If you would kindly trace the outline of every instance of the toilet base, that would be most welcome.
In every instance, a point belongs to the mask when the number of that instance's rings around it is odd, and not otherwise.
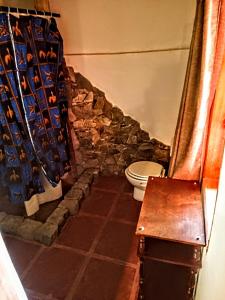
[[[145,192],[145,190],[140,189],[136,187],[134,187],[133,197],[134,199],[139,201],[143,201]]]

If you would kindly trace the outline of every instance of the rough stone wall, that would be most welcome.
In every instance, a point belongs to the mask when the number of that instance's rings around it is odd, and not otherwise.
[[[92,168],[99,169],[100,173],[107,175],[112,174],[122,174],[127,166],[133,162],[143,160],[147,160],[161,163],[167,170],[169,162],[170,147],[154,139],[150,139],[149,134],[140,128],[140,124],[129,116],[125,116],[119,108],[112,105],[106,98],[104,93],[92,85],[88,80],[78,73],[74,73],[73,69],[69,66],[68,71],[68,79],[67,84],[70,101],[69,110],[69,118],[71,125],[71,135],[73,144],[73,148],[75,152],[75,159],[78,175],[86,169]]]

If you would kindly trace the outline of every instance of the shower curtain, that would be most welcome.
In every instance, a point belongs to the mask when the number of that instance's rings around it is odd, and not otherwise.
[[[45,198],[54,198],[54,192],[57,199],[60,194],[60,179],[64,173],[70,170],[67,130],[67,102],[65,92],[65,84],[62,66],[63,54],[63,42],[54,19],[48,20],[44,18],[29,16],[17,16],[6,14],[0,14],[0,185],[8,189],[10,200],[14,203],[25,203],[28,215],[32,214],[38,209],[38,205],[32,204]],[[45,192],[46,186],[48,190],[47,197]]]

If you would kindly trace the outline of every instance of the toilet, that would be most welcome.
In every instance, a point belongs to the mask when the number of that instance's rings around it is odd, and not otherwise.
[[[149,176],[162,177],[164,176],[165,172],[165,170],[162,165],[159,164],[154,162],[148,161],[139,161],[133,163],[129,166],[126,168],[125,173],[126,177],[130,183],[134,186],[133,198],[139,201],[143,201],[145,191],[148,179]]]

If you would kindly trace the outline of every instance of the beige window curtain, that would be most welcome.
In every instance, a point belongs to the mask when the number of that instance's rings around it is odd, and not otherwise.
[[[206,150],[204,163],[203,174],[203,178],[212,179],[218,179],[220,175],[221,164],[223,155],[225,133],[225,56],[224,54],[221,72],[219,78],[214,101],[211,110],[210,117],[209,126],[206,143]]]
[[[212,110],[214,106],[215,95],[221,70],[225,46],[225,30],[224,26],[225,14],[225,0],[198,0],[189,57],[181,104],[175,135],[170,167],[169,176],[178,179],[195,180],[199,180],[203,171],[204,161],[207,155],[208,139],[209,133],[208,129],[211,125],[210,119],[212,115]]]

